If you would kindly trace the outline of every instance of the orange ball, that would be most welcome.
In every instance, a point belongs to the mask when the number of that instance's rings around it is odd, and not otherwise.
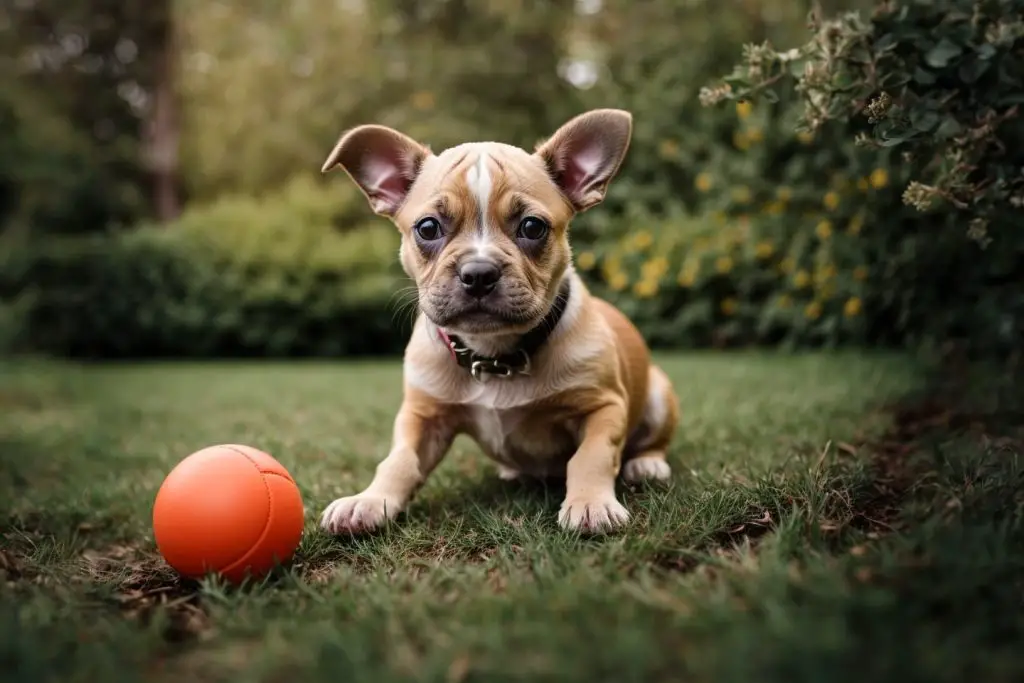
[[[269,454],[244,445],[216,445],[198,451],[186,457],[169,473],[158,491],[153,508],[153,530],[158,549],[170,566],[185,576],[197,578],[209,573],[218,574],[237,584],[248,576],[259,579],[277,564],[289,561],[300,543],[304,521],[304,510],[300,492],[287,470]]]

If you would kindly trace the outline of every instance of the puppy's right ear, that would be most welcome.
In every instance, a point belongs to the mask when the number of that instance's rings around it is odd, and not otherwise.
[[[430,153],[428,148],[405,135],[388,127],[376,125],[362,125],[343,134],[322,166],[322,172],[326,173],[339,164],[363,191],[375,213],[393,218],[404,201],[421,168],[423,161]]]

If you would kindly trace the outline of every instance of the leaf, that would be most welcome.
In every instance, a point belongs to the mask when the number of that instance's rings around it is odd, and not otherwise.
[[[974,84],[990,67],[992,62],[976,59],[961,65],[958,71],[959,78],[968,84]]]
[[[774,90],[770,89],[765,89],[762,94],[766,101],[773,104],[779,102],[779,96]]]
[[[980,46],[975,50],[979,58],[985,60],[991,59],[997,52],[996,48],[992,44],[986,43]]]
[[[787,68],[790,75],[794,77],[799,77],[803,75],[805,71],[807,60],[806,58],[802,58],[791,61],[787,64]]]
[[[940,140],[946,140],[960,133],[962,129],[962,127],[956,119],[952,117],[947,117],[939,126],[935,133],[936,138]]]
[[[916,131],[924,133],[929,132],[939,124],[940,119],[939,115],[931,111],[924,111],[922,112],[914,112],[911,116],[911,125]]]
[[[948,39],[944,37],[940,42],[927,52],[924,59],[927,64],[934,68],[942,68],[946,66],[963,52],[962,48]]]
[[[937,79],[935,75],[919,67],[915,69],[913,76],[913,80],[919,84],[928,86],[934,84]]]
[[[892,33],[881,36],[875,43],[875,50],[879,52],[887,51],[895,47],[898,41]]]

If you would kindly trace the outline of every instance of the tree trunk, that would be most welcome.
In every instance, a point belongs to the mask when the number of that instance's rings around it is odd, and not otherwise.
[[[178,106],[176,94],[177,44],[173,11],[169,6],[162,39],[158,48],[160,52],[157,59],[153,97],[147,129],[147,148],[148,163],[153,179],[154,205],[158,220],[166,223],[177,218],[180,212],[180,201],[178,183],[178,155],[179,133]]]

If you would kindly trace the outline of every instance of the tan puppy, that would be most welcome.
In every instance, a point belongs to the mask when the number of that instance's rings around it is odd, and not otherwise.
[[[420,311],[404,356],[404,399],[395,421],[392,447],[364,492],[333,501],[322,514],[321,527],[334,534],[374,530],[403,510],[460,433],[469,434],[498,465],[501,478],[564,476],[567,492],[557,520],[564,528],[589,532],[607,531],[627,523],[629,514],[616,498],[615,485],[620,469],[625,480],[667,479],[671,472],[665,456],[678,416],[676,397],[665,374],[651,364],[647,347],[635,327],[613,306],[591,295],[573,268],[568,233],[572,216],[601,202],[629,147],[633,119],[629,112],[607,109],[588,112],[569,121],[533,153],[497,142],[465,143],[435,155],[427,147],[392,129],[372,124],[345,132],[323,165],[324,173],[339,164],[360,187],[376,213],[391,218],[402,234],[400,261],[417,285]]]

